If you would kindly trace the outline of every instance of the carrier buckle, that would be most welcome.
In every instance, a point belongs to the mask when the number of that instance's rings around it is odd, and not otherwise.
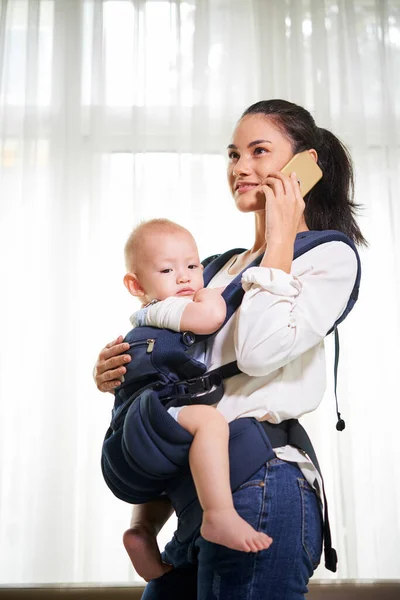
[[[205,375],[195,378],[189,379],[185,382],[190,395],[195,395],[207,393],[212,390],[213,384],[209,375]]]
[[[173,388],[169,387],[168,390],[163,390],[159,393],[159,397],[163,405],[169,408],[169,406],[180,406],[194,404],[206,404],[210,405],[215,404],[221,400],[224,392],[222,377],[218,374],[214,372],[205,375],[174,383]],[[166,397],[161,393],[166,391]]]

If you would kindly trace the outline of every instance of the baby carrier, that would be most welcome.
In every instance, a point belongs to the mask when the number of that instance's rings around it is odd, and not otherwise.
[[[209,337],[150,327],[138,327],[130,331],[124,340],[130,344],[131,361],[128,365],[124,382],[117,388],[111,423],[107,431],[103,445],[101,463],[105,481],[115,495],[123,501],[134,504],[144,503],[162,494],[169,496],[179,519],[177,535],[179,541],[184,541],[194,534],[201,522],[201,510],[189,468],[188,455],[192,437],[167,411],[168,407],[192,404],[216,404],[224,394],[223,379],[240,373],[236,361],[209,372],[204,364],[191,356],[190,347]],[[231,488],[235,490],[267,461],[275,456],[273,449],[288,444],[295,446],[306,452],[319,471],[319,466],[313,447],[304,429],[295,418],[276,425],[266,422],[261,423],[252,418],[241,418],[230,423],[229,451]],[[360,260],[354,243],[340,231],[303,231],[297,235],[294,248],[294,259],[320,244],[335,241],[345,242],[354,250],[358,265],[356,281],[344,312],[328,333],[335,331],[335,397],[339,347],[337,326],[352,309],[357,299],[361,273]],[[227,312],[223,327],[239,306],[244,294],[239,273],[222,293],[227,305]],[[210,259],[204,270],[205,286],[233,255],[240,253],[244,249],[234,249]],[[327,505],[325,498],[324,532],[325,566],[332,571],[336,570],[337,556],[331,544]],[[345,427],[337,409],[339,431]],[[258,257],[248,268],[259,264],[262,257]]]

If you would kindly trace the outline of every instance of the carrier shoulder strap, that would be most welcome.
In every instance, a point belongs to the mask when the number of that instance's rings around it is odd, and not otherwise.
[[[361,261],[356,247],[353,241],[344,233],[334,230],[326,230],[324,231],[308,231],[299,233],[296,238],[294,258],[296,258],[313,248],[321,244],[336,241],[342,242],[351,247],[355,255],[357,263],[357,273],[355,282],[346,307],[342,314],[327,333],[327,335],[333,331],[347,316],[354,306],[358,298],[361,275]]]
[[[355,254],[357,262],[357,277],[347,305],[342,314],[327,334],[331,333],[346,317],[352,309],[358,297],[361,274],[361,265],[359,256],[355,245],[351,239],[343,233],[335,230],[327,230],[325,231],[307,231],[298,233],[295,240],[293,260],[301,256],[310,250],[324,243],[335,241],[339,241],[345,243],[351,247]],[[259,265],[262,259],[262,255],[258,257],[235,277],[226,288],[222,295],[227,303],[227,314],[222,327],[224,326],[241,304],[244,293],[241,283],[242,275],[246,269]],[[207,262],[207,265],[204,270],[204,282],[206,286],[220,269],[236,254],[242,253],[245,250],[241,248],[236,248],[215,257],[211,262]],[[208,261],[214,257],[211,257],[205,261]]]
[[[217,273],[234,255],[243,253],[247,249],[241,248],[234,248],[223,253],[207,257],[206,259],[202,261],[202,264],[205,269],[204,274],[204,282],[207,286],[209,282]]]

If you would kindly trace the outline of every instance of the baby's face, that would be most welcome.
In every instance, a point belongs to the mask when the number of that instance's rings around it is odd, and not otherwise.
[[[146,235],[140,253],[140,267],[137,271],[137,277],[145,293],[144,304],[154,299],[162,300],[172,296],[181,297],[185,296],[192,297],[200,289],[204,287],[203,278],[203,269],[199,257],[197,247],[193,238],[190,234],[182,231]]]

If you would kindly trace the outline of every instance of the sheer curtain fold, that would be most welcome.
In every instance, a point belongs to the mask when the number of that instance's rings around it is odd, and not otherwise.
[[[0,270],[2,283],[0,320],[0,570],[2,583],[93,581],[123,581],[136,579],[121,545],[121,534],[129,523],[130,508],[112,496],[102,480],[99,463],[102,438],[109,422],[112,399],[96,391],[90,374],[97,355],[106,342],[129,330],[129,315],[135,307],[123,286],[123,243],[132,226],[144,217],[167,216],[192,229],[203,256],[252,243],[252,217],[236,213],[225,182],[225,150],[238,117],[248,105],[263,98],[280,97],[302,104],[312,112],[319,126],[333,130],[350,148],[356,169],[356,200],[364,206],[359,220],[371,248],[362,252],[364,274],[360,299],[354,312],[342,326],[339,401],[348,426],[343,434],[336,434],[332,391],[333,343],[327,338],[328,390],[319,410],[303,419],[318,449],[329,493],[335,542],[340,556],[339,578],[400,578],[396,549],[400,535],[400,474],[397,440],[386,433],[385,421],[396,422],[400,416],[396,399],[400,292],[399,118],[400,114],[400,2],[396,0],[186,0],[3,0],[0,4]],[[316,577],[334,576],[320,567]],[[173,528],[172,523],[162,537],[163,544]]]

